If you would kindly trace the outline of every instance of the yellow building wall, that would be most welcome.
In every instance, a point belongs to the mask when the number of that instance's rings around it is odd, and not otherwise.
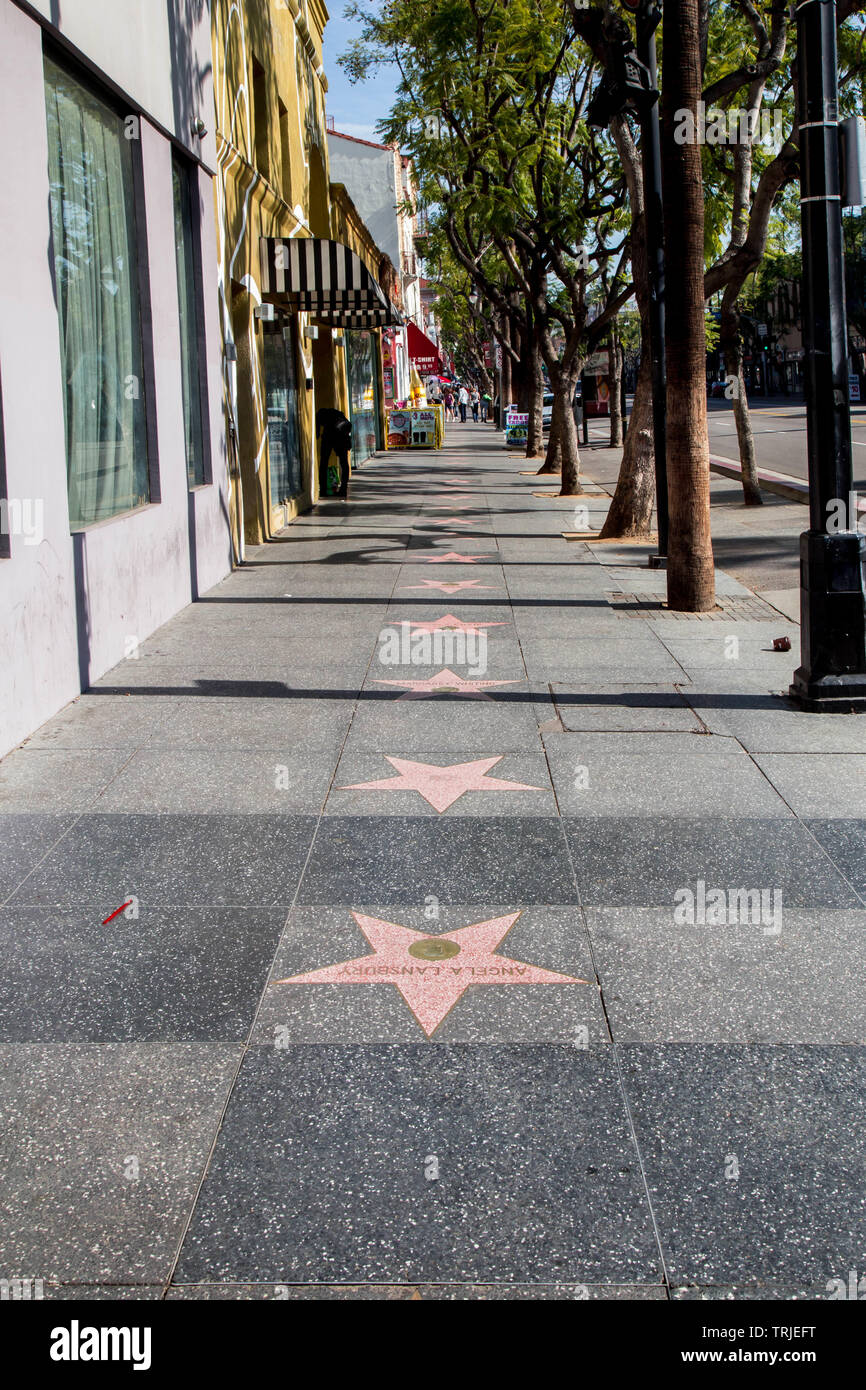
[[[326,334],[314,342],[304,335],[308,316],[294,314],[302,493],[286,505],[271,506],[262,326],[254,311],[261,302],[260,236],[331,236],[327,141],[325,134],[325,78],[322,68],[321,39],[328,12],[318,0],[211,0],[218,172],[214,182],[220,268],[219,285],[223,343],[234,344],[238,360],[224,357],[224,390],[230,430],[234,423],[238,471],[233,490],[233,526],[251,545],[268,538],[317,500],[319,471],[314,465],[314,413],[320,406],[339,404],[344,371]]]

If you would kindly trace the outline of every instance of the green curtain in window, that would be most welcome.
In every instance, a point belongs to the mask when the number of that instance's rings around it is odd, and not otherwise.
[[[123,120],[61,67],[45,57],[51,219],[64,391],[70,524],[75,529],[148,503],[149,497],[131,144],[125,137]]]
[[[173,173],[176,264],[177,268],[183,405],[188,477],[190,487],[205,483],[201,398],[201,373],[198,346],[197,281],[193,228],[192,172],[173,156]]]

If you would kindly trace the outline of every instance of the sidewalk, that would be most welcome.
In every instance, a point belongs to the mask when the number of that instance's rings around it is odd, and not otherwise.
[[[566,541],[575,508],[482,426],[449,427],[446,451],[378,456],[354,475],[349,503],[326,503],[173,621],[0,765],[0,1239],[7,1277],[44,1278],[46,1297],[826,1298],[827,1281],[861,1271],[866,1247],[866,720],[799,714],[781,696],[797,663],[798,628],[731,574],[718,573],[719,612],[689,619],[659,610],[664,577],[645,567],[647,547]],[[744,520],[730,501],[715,512],[721,542],[771,558],[803,509],[782,502]],[[407,649],[379,642],[385,627],[420,646],[453,617],[487,639],[486,659],[401,665]],[[592,487],[590,524],[600,527],[607,495]],[[587,451],[584,470],[604,482],[603,459]],[[772,638],[787,634],[794,650],[772,652]]]

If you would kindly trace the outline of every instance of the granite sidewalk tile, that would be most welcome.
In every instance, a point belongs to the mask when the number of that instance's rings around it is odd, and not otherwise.
[[[757,1272],[770,1282],[820,1287],[833,1277],[847,1280],[848,1270],[861,1268],[866,1230],[866,1187],[862,1181],[866,1150],[866,1048],[837,1046],[632,1046],[619,1049],[624,1079],[672,1285],[737,1285],[754,1283]]]
[[[105,924],[107,910],[102,903],[63,910],[19,906],[0,909],[0,1041],[5,1043],[242,1042],[248,1034],[286,916],[284,908],[164,907],[135,903],[132,919],[121,913]]]
[[[432,1046],[424,1045],[255,1048],[246,1054],[178,1266],[176,1282],[461,1282],[517,1281],[658,1284],[657,1248],[612,1058],[603,1050],[581,1052],[573,1048]]]
[[[152,1285],[167,1281],[239,1058],[238,1046],[211,1043],[106,1045],[63,1044],[0,1045],[0,1241],[6,1270],[56,1282]]]

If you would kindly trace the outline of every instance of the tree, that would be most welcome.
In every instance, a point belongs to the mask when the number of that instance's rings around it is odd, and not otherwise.
[[[701,91],[701,62],[699,0],[666,0],[663,23],[664,65],[661,114],[665,244],[668,266],[676,266],[677,273],[666,276],[667,464],[670,527],[668,554],[668,606],[679,611],[706,611],[714,606],[714,568],[710,530],[709,455],[706,417],[704,291],[704,214],[701,145],[694,139],[677,143],[676,134],[681,112],[692,112],[696,122]]]

